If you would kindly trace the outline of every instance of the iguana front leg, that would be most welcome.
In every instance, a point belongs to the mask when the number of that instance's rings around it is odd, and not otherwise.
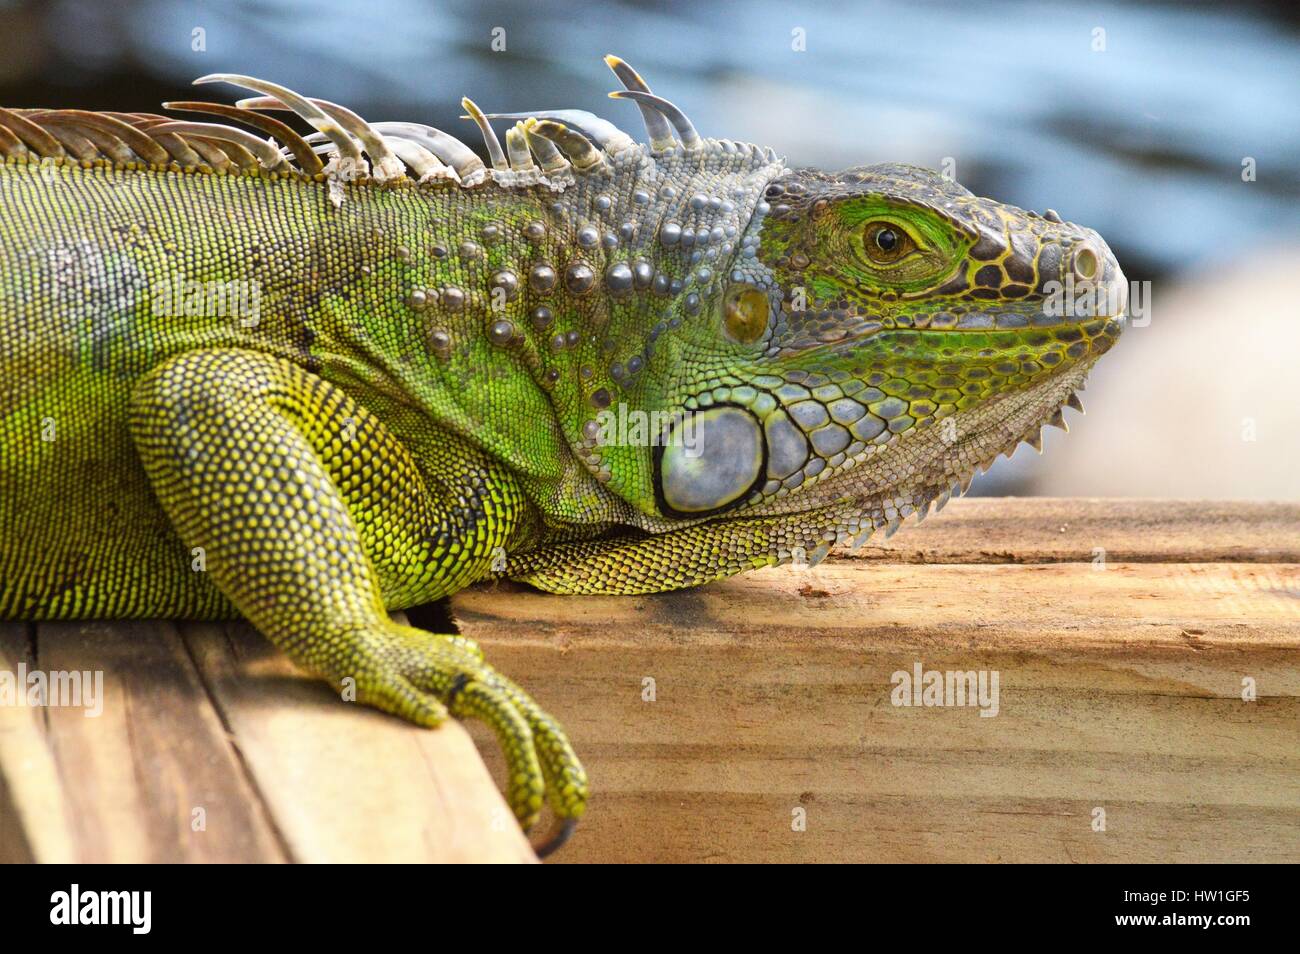
[[[515,685],[486,664],[472,641],[396,624],[387,615],[385,599],[405,605],[454,590],[484,573],[495,547],[504,544],[519,519],[520,496],[510,476],[448,437],[426,480],[405,448],[381,422],[339,389],[289,362],[253,352],[224,350],[185,353],[150,372],[132,391],[131,432],[158,498],[186,545],[203,547],[213,581],[245,616],[295,661],[341,686],[352,680],[359,700],[429,727],[451,715],[480,718],[492,726],[508,758],[510,806],[526,829],[538,819],[544,796],[563,820],[581,815],[586,799],[586,777],[560,726]]]

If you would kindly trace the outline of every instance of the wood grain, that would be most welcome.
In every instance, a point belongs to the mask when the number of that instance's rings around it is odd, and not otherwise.
[[[536,861],[467,735],[456,723],[437,731],[420,730],[371,710],[344,705],[327,686],[299,672],[246,625],[190,624],[126,621],[114,623],[43,623],[33,628],[11,623],[0,629],[0,668],[16,673],[19,662],[46,672],[90,669],[103,672],[102,714],[87,718],[85,707],[0,707],[0,860],[13,861],[141,862],[416,861]]]
[[[499,668],[518,676],[567,726],[591,773],[594,796],[587,819],[562,861],[1300,861],[1300,564],[1260,562],[1263,550],[1197,528],[1271,525],[1276,553],[1300,538],[1300,519],[1276,526],[1278,508],[1231,504],[1190,512],[1185,525],[1166,515],[1127,530],[1114,509],[1095,503],[961,500],[924,525],[931,537],[894,556],[832,557],[816,568],[766,570],[689,592],[636,598],[554,597],[507,585],[472,589],[452,598],[460,630],[480,641]],[[974,709],[891,705],[892,675],[919,663],[926,669],[999,672],[999,714],[985,719]],[[1106,539],[1107,561],[1068,563],[1050,533],[1055,520],[1072,524],[1081,541]],[[984,551],[936,565],[946,520]],[[1029,526],[1019,549],[1006,552],[989,527]],[[1210,560],[1252,552],[1257,562],[1158,562],[1169,555],[1194,553]],[[1259,698],[1243,702],[1243,679],[1253,680]],[[805,813],[806,831],[791,830],[797,808]],[[1095,810],[1105,810],[1105,831],[1093,831]],[[655,701],[644,701],[646,679],[654,679]]]
[[[255,783],[294,860],[314,862],[526,862],[536,859],[463,728],[454,721],[436,730],[422,730],[366,707],[344,703],[328,686],[301,673],[252,629],[244,625],[186,624],[184,637],[232,732]]]
[[[269,823],[241,770],[237,758],[171,624],[131,621],[115,623],[43,623],[36,626],[35,650],[26,663],[45,672],[95,671],[103,675],[101,710],[96,716],[87,704],[8,711],[23,748],[36,754],[42,766],[38,784],[19,769],[4,772],[8,785],[21,788],[33,860],[106,861],[122,862],[284,860]],[[46,842],[51,832],[58,833],[56,844]]]
[[[1095,548],[1102,548],[1111,562],[1300,562],[1300,502],[1238,501],[1227,502],[1101,498],[975,498],[954,499],[943,511],[918,524],[912,518],[900,532],[886,542],[879,533],[859,550],[856,557],[883,562],[934,563],[1017,563],[1093,561]]]

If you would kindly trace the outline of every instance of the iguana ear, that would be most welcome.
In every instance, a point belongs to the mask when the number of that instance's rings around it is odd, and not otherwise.
[[[674,423],[654,453],[654,484],[657,504],[664,517],[696,518],[724,512],[742,503],[760,486],[766,472],[768,451],[762,424],[748,408],[727,404],[688,412]]]
[[[769,293],[749,284],[733,284],[728,289],[722,302],[722,328],[724,336],[733,343],[752,346],[762,340],[768,330],[773,304]]]

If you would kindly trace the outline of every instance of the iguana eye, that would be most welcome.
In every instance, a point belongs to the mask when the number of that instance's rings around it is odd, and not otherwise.
[[[906,231],[892,222],[878,220],[867,223],[863,232],[863,242],[866,255],[876,264],[885,265],[897,262],[916,249],[916,243]]]

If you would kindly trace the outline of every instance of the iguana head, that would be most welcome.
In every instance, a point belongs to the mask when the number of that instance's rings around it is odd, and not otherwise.
[[[660,534],[696,524],[788,516],[820,541],[858,535],[928,508],[1021,441],[1036,445],[1043,424],[1058,424],[1093,362],[1115,342],[1122,328],[1128,287],[1106,243],[1092,230],[980,197],[934,172],[900,163],[861,167],[835,174],[786,168],[767,151],[734,143],[699,139],[685,117],[667,102],[643,93],[637,103],[676,125],[681,142],[639,149],[622,193],[632,197],[630,234],[644,238],[611,258],[625,260],[632,277],[607,303],[594,343],[608,356],[585,370],[592,383],[567,419],[575,449],[605,489],[633,506],[624,520]]]
[[[682,442],[669,441],[655,457],[655,504],[665,516],[694,517],[738,511],[766,513],[823,505],[845,496],[897,495],[903,514],[959,483],[1022,440],[1036,443],[1040,426],[1055,421],[1094,361],[1118,339],[1126,300],[1125,278],[1104,240],[1091,230],[976,196],[932,171],[886,163],[831,175],[809,170],[783,172],[767,185],[739,256],[691,334],[695,351],[666,401],[683,409]],[[710,366],[726,372],[703,380],[699,371]]]

